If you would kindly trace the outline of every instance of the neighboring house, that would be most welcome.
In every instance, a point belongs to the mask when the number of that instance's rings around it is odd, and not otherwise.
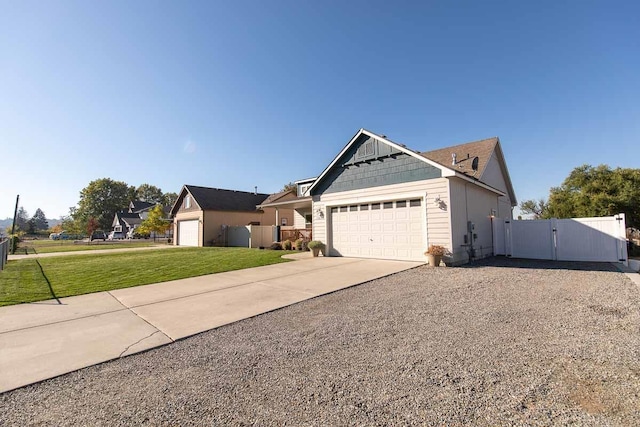
[[[116,213],[112,225],[113,231],[118,232],[123,232],[126,236],[129,231],[133,230],[141,224],[142,220],[139,213],[133,213],[121,211]]]
[[[184,185],[171,211],[174,223],[174,244],[184,246],[200,246],[227,245],[227,226],[262,225],[278,225],[292,220],[292,209],[258,208],[256,207],[269,198],[274,204],[297,197],[293,192],[284,192],[272,195],[253,192],[246,192],[188,185]]]
[[[135,200],[130,202],[128,210],[124,211],[116,212],[112,225],[113,231],[126,233],[125,235],[130,236],[130,232],[134,230],[141,224],[141,222],[147,218],[149,213],[157,204],[139,200]],[[168,219],[169,213],[166,207],[164,209]]]
[[[136,200],[130,202],[128,213],[135,213],[139,215],[143,220],[147,218],[149,211],[157,205],[154,203],[147,202],[145,201]]]
[[[294,208],[294,226],[311,223],[314,239],[326,242],[328,255],[404,260],[425,261],[424,252],[431,243],[444,246],[451,252],[448,261],[452,264],[460,264],[472,259],[493,255],[492,221],[494,217],[512,218],[512,209],[517,203],[498,137],[421,153],[361,128],[335,158],[299,197],[286,203],[261,203],[260,208]]]

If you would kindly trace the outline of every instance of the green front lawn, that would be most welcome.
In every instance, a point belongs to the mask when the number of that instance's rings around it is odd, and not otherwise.
[[[71,240],[44,240],[25,240],[19,243],[16,255],[27,254],[33,254],[57,252],[84,251],[102,249],[115,249],[126,248],[147,247],[155,245],[153,241],[148,240],[134,241],[116,241],[112,242],[108,241],[78,242],[77,243]]]
[[[285,262],[281,255],[293,252],[237,248],[177,248],[169,249],[114,253],[77,255],[9,261],[4,270],[0,272],[0,306],[51,299],[124,288],[234,270]]]

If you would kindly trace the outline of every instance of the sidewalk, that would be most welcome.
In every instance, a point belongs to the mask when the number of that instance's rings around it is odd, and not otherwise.
[[[167,344],[186,337],[302,301],[421,265],[415,262],[329,257],[314,258],[307,253],[294,255],[298,261],[92,294],[60,299],[60,305],[54,300],[0,308],[0,393],[76,370],[85,367]]]

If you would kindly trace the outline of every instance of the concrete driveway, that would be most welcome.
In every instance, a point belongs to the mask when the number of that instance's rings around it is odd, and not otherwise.
[[[150,285],[60,299],[0,308],[0,392],[6,391],[96,364],[170,343],[176,340],[325,294],[415,267],[422,264],[409,262],[330,257],[313,258],[305,254],[304,258],[293,262],[222,273]]]

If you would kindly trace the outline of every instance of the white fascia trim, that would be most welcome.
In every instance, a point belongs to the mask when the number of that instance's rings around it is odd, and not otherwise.
[[[363,134],[386,143],[402,152],[441,170],[443,177],[455,176],[456,172],[442,165],[424,157],[419,154],[388,139],[380,136],[361,128],[333,160],[323,171],[307,191],[311,192],[314,188],[337,162],[342,156],[353,144],[359,137]]]
[[[294,181],[294,184],[299,184],[308,182],[312,182],[316,180],[318,178],[316,177],[312,177],[314,178],[309,178],[296,181]]]
[[[472,183],[481,187],[497,194],[501,196],[506,196],[506,193],[503,192],[480,181],[476,180],[475,180],[464,174],[457,172],[453,175],[464,180],[468,182]]]

